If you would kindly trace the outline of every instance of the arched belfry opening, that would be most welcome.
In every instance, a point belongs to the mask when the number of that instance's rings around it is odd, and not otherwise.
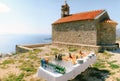
[[[67,1],[65,1],[64,5],[61,6],[61,17],[64,17],[69,16],[70,8],[68,4],[67,5]]]

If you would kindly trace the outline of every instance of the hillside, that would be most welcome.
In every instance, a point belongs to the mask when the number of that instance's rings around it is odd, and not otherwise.
[[[120,36],[120,28],[116,29],[116,35],[119,36]]]
[[[116,39],[118,41],[120,41],[120,36],[117,36]]]
[[[36,76],[37,70],[40,65],[40,59],[43,58],[48,57],[48,56],[52,57],[57,53],[61,53],[63,54],[71,52],[71,53],[75,53],[79,51],[79,49],[75,48],[61,48],[54,46],[46,46],[44,47],[40,47],[33,51],[27,52],[29,53],[25,53],[13,54],[12,56],[8,56],[0,60],[0,81],[45,81],[44,79],[38,78]],[[120,54],[114,54],[113,52],[109,52],[105,51],[104,53],[100,53],[96,54],[98,59],[97,60],[97,61],[92,67],[88,69],[84,72],[71,80],[72,81],[105,81],[120,81],[120,58]]]
[[[119,41],[120,41],[120,28],[117,28],[116,31],[116,40]]]

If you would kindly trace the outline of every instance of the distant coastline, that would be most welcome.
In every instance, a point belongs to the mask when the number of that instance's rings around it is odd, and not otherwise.
[[[49,43],[51,42],[51,35],[49,34],[0,34],[0,41],[1,39],[0,44],[0,54],[5,54],[14,53],[15,51],[15,47],[16,45],[31,44],[47,43]]]

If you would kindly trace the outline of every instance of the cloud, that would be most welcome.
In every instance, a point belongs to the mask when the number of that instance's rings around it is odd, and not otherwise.
[[[5,13],[10,12],[10,9],[6,4],[0,3],[0,13]]]

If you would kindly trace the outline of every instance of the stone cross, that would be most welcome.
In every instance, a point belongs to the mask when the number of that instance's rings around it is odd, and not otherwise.
[[[67,1],[67,0],[64,0],[66,5]]]

